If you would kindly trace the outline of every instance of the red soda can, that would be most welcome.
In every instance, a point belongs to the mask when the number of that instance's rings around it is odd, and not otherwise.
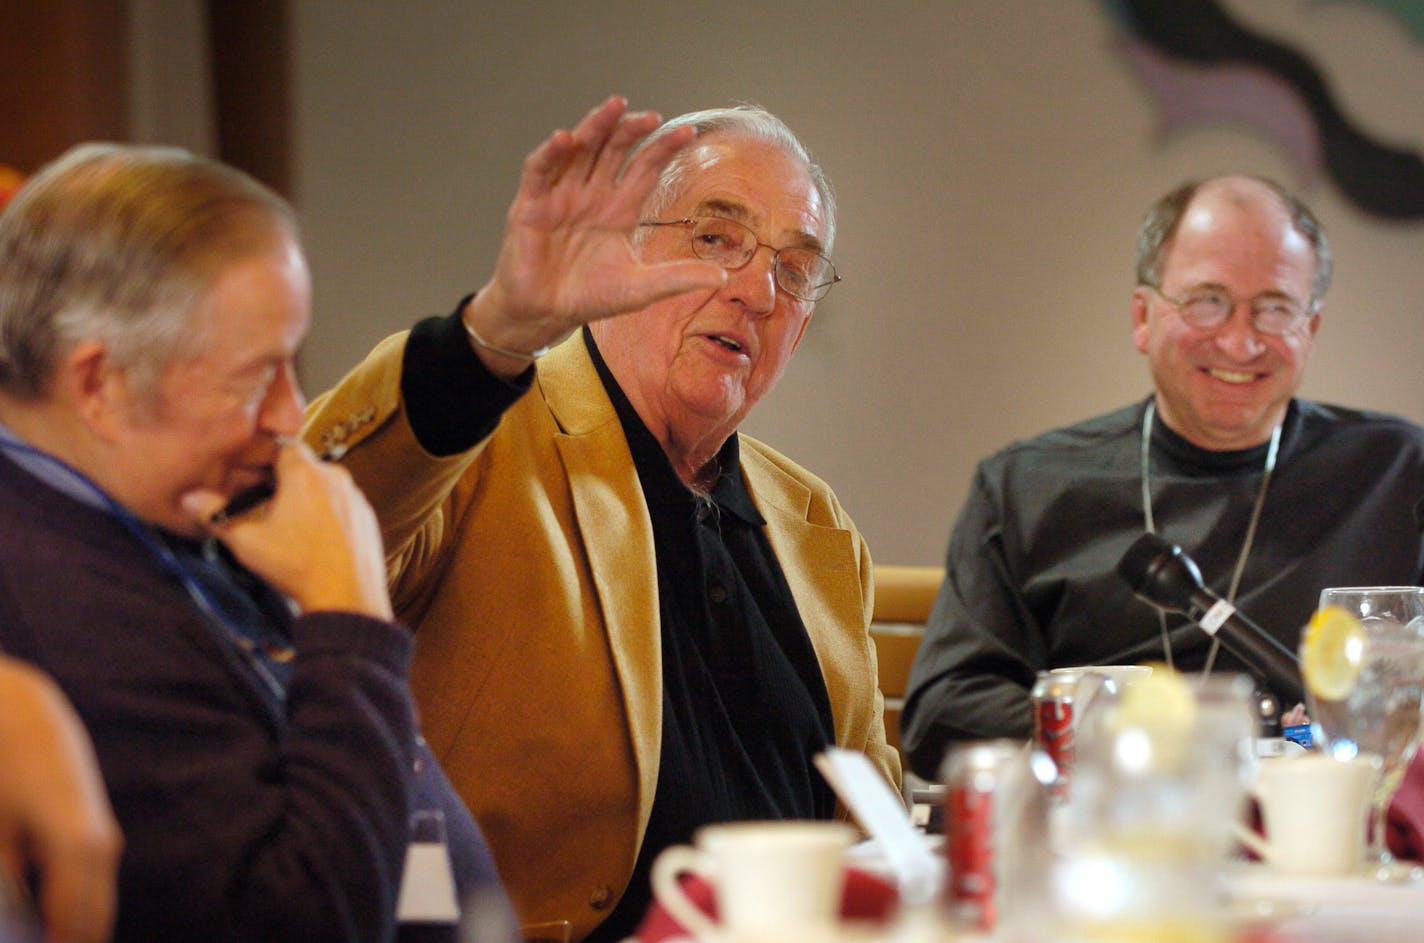
[[[980,931],[991,931],[998,920],[1003,879],[1012,850],[1010,836],[1026,761],[1023,741],[1003,739],[964,742],[953,745],[944,762],[941,777],[945,785],[945,816],[948,875],[945,887],[945,903],[954,924]]]
[[[1055,764],[1059,775],[1052,789],[1056,797],[1065,798],[1068,790],[1074,755],[1075,704],[1085,672],[1065,669],[1038,672],[1031,696],[1035,743]]]

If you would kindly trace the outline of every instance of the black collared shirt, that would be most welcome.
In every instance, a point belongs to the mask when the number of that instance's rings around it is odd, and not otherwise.
[[[656,552],[663,672],[663,723],[658,783],[651,816],[629,887],[613,913],[587,940],[591,943],[611,943],[631,934],[651,902],[649,875],[653,860],[667,845],[689,842],[696,827],[713,822],[781,818],[830,818],[835,808],[834,794],[813,767],[813,756],[835,742],[830,704],[815,653],[765,529],[741,476],[738,437],[731,436],[716,456],[721,472],[708,497],[700,499],[678,478],[662,448],[635,412],[585,331],[592,358],[624,429],[649,509]]]

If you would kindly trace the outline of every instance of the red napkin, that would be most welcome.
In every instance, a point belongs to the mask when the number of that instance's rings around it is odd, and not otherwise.
[[[889,919],[898,900],[898,894],[893,884],[880,876],[854,868],[847,868],[841,907],[841,918],[851,920],[884,921]],[[686,931],[655,899],[634,936],[639,943],[659,943],[670,938],[686,935]],[[714,890],[705,880],[693,875],[682,877],[682,888],[692,902],[715,920],[717,915]]]
[[[1417,753],[1406,771],[1400,786],[1394,796],[1387,813],[1385,837],[1390,851],[1399,858],[1424,860],[1424,754]]]

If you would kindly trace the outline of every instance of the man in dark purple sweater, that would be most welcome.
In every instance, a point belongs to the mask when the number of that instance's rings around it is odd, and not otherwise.
[[[479,831],[421,740],[406,682],[411,638],[392,616],[376,519],[346,472],[293,443],[304,407],[292,361],[309,327],[310,280],[291,211],[280,199],[238,172],[171,150],[92,146],[74,150],[38,174],[0,215],[0,649],[50,672],[87,726],[124,840],[115,938],[136,941],[384,941],[431,930],[415,919],[441,920],[452,941],[458,903],[494,939],[509,940],[513,918]],[[404,873],[413,817],[425,811],[442,821],[450,865]],[[271,500],[244,514],[217,514],[233,496],[256,485],[271,490]],[[403,901],[404,880],[444,893],[452,906],[416,909]]]

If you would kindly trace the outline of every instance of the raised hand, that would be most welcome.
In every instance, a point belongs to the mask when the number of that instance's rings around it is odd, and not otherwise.
[[[463,314],[467,322],[488,342],[511,350],[529,351],[551,343],[583,323],[637,309],[669,295],[718,288],[727,278],[720,267],[697,260],[647,264],[636,258],[631,241],[643,203],[666,164],[695,135],[691,127],[678,128],[641,150],[620,175],[629,152],[661,123],[655,112],[628,112],[626,102],[615,95],[593,110],[572,131],[558,130],[526,158],[518,192],[509,212],[495,274]]]

